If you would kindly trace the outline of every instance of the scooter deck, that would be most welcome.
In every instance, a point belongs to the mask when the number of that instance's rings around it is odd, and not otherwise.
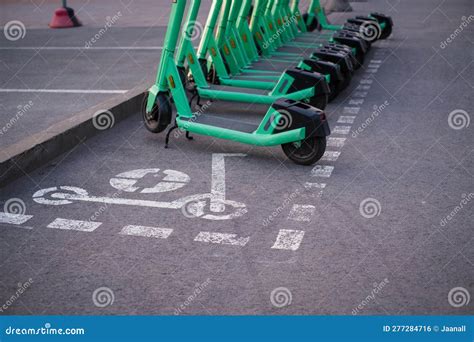
[[[259,95],[268,95],[268,91],[266,90],[247,88],[236,87],[232,86],[218,85],[210,84],[208,89],[212,90],[229,92],[238,93],[252,94]],[[265,81],[260,79],[259,79],[259,81]],[[232,78],[235,79],[239,79],[237,78]]]
[[[205,114],[201,114],[193,117],[194,118],[189,118],[181,117],[181,121],[188,121],[200,124],[223,128],[241,132],[246,133],[251,133],[257,130],[259,124],[256,124],[225,118],[213,115]]]

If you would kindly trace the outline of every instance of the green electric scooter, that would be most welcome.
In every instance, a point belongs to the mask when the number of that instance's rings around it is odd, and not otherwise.
[[[201,99],[207,99],[264,104],[271,104],[281,97],[305,102],[317,108],[324,109],[327,105],[330,89],[324,75],[295,67],[286,69],[281,75],[277,81],[251,80],[235,80],[232,87],[227,87],[223,85],[208,84],[207,79],[192,43],[196,20],[201,0],[192,0],[182,31],[176,62],[180,75],[180,80],[187,85],[188,69],[192,76],[193,84],[188,89],[192,94],[191,99],[198,104]],[[207,41],[210,48],[216,52],[212,53],[216,67],[225,70],[225,65],[221,59],[217,44],[212,37],[204,36],[203,39]],[[214,7],[221,1],[217,0],[213,3]],[[186,63],[189,69],[185,68]],[[211,19],[216,16],[211,15]]]
[[[391,17],[379,13],[373,12],[366,16],[357,16],[354,18],[348,19],[344,25],[335,25],[329,24],[327,17],[322,8],[319,0],[311,0],[308,10],[303,17],[309,31],[317,30],[346,30],[359,33],[364,36],[370,41],[374,41],[380,39],[386,39],[391,35],[393,26],[393,21]]]
[[[169,129],[166,139],[167,144],[172,130],[178,128],[185,132],[188,137],[189,132],[259,146],[270,146],[281,145],[286,156],[297,164],[306,165],[314,164],[323,156],[326,146],[326,138],[330,133],[329,126],[323,111],[301,102],[284,98],[279,99],[272,104],[258,125],[206,114],[202,111],[198,113],[193,113],[188,103],[186,92],[180,78],[180,74],[175,64],[174,56],[183,17],[186,7],[186,0],[174,0],[171,5],[171,13],[155,84],[149,89],[146,107],[143,117],[146,128],[155,133],[164,131],[172,122],[172,111],[169,92],[172,96],[177,110],[174,126]]]

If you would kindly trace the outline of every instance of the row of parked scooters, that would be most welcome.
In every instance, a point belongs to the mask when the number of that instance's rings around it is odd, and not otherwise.
[[[318,0],[311,0],[307,13],[301,14],[298,0],[213,0],[205,26],[197,21],[201,0],[173,0],[171,12],[155,84],[149,90],[144,102],[143,117],[146,128],[153,133],[160,133],[173,123],[166,134],[166,147],[172,130],[179,129],[186,132],[186,137],[191,138],[190,133],[200,134],[257,146],[270,146],[281,145],[286,156],[297,164],[312,165],[322,157],[326,148],[326,140],[330,130],[324,111],[327,104],[349,85],[353,74],[364,62],[364,57],[374,42],[389,37],[392,31],[392,21],[390,17],[377,13],[350,19],[343,25],[330,25]],[[258,125],[224,115],[206,113],[206,107],[201,105],[202,99],[265,104],[269,106]],[[201,40],[199,46],[195,47],[197,38]],[[177,109],[174,117],[172,102]]]

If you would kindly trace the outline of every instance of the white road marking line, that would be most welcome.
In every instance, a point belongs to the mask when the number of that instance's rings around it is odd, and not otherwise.
[[[306,182],[304,185],[305,188],[308,189],[324,189],[326,187],[326,183],[320,183]]]
[[[314,213],[316,209],[315,206],[311,205],[304,205],[294,204],[287,218],[289,220],[291,220],[301,222],[310,222],[311,218]]]
[[[0,88],[0,93],[59,93],[82,94],[124,94],[129,90],[104,90],[94,89],[95,90],[88,89],[26,89],[4,88]]]
[[[373,63],[380,64],[384,61],[380,60],[377,60],[373,59],[368,63]]]
[[[359,113],[360,109],[360,107],[344,107],[343,110],[343,114],[355,114],[355,115]]]
[[[346,139],[347,138],[341,138],[329,137],[329,139],[327,141],[327,146],[330,147],[339,147],[339,148],[344,146]]]
[[[303,239],[305,231],[296,230],[280,229],[274,245],[270,248],[275,249],[290,250],[294,251],[298,250]]]
[[[345,135],[349,134],[351,127],[352,126],[335,126],[331,131],[331,133],[336,134],[340,134]]]
[[[33,215],[15,214],[10,213],[0,212],[0,223],[17,225],[21,225],[29,220],[33,217]]]
[[[342,152],[336,151],[327,151],[326,150],[321,160],[328,161],[336,161],[339,157],[341,153]]]
[[[375,68],[369,69],[369,68],[365,70],[366,73],[370,73],[374,74],[378,72],[378,69],[373,69]]]
[[[57,218],[46,227],[51,228],[67,230],[74,230],[88,232],[92,232],[102,224],[101,222],[95,222],[75,220]]]
[[[366,91],[357,91],[353,93],[353,96],[356,97],[363,98],[367,96],[368,94],[368,92]]]
[[[349,101],[349,105],[362,105],[364,103],[364,99],[359,99],[355,100],[353,99]]]
[[[209,232],[200,232],[193,241],[220,244],[225,244],[239,246],[244,246],[249,242],[250,237],[242,238],[244,237],[237,238],[236,234],[217,233]]]
[[[316,165],[312,170],[311,172],[313,177],[320,177],[329,178],[331,175],[334,169],[334,166],[324,165]]]
[[[356,116],[340,116],[337,122],[338,123],[342,123],[353,124],[355,120]]]
[[[122,46],[100,47],[96,47],[74,46],[69,47],[53,46],[36,47],[32,46],[27,46],[23,47],[0,47],[0,50],[162,50],[163,47],[156,46]]]
[[[360,84],[371,84],[373,83],[373,79],[367,78],[368,79],[364,79],[360,80]]]
[[[168,238],[173,231],[173,229],[166,228],[152,227],[132,225],[128,225],[123,228],[119,234],[122,235],[132,236],[149,237],[164,239]]]
[[[359,85],[355,88],[358,90],[362,90],[366,91],[370,90],[371,86],[369,85]]]
[[[380,67],[380,64],[370,64],[369,63],[368,68],[377,69]]]

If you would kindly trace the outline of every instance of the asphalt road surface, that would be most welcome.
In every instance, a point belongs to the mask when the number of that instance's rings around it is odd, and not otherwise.
[[[286,159],[280,148],[258,148],[200,136],[189,142],[182,134],[173,135],[169,149],[164,149],[164,136],[145,132],[138,114],[91,139],[42,168],[1,189],[0,202],[24,212],[19,217],[0,215],[0,303],[9,303],[2,314],[275,314],[474,314],[472,301],[466,300],[474,293],[473,194],[474,153],[473,124],[469,124],[473,106],[473,22],[469,24],[449,42],[444,43],[473,11],[468,0],[457,0],[433,5],[432,1],[402,1],[385,6],[385,12],[393,16],[396,25],[391,39],[375,43],[364,66],[354,78],[350,88],[327,108],[332,133],[326,156],[314,167],[297,166]],[[259,119],[259,107],[238,114],[238,105],[227,106],[237,117],[250,122]],[[212,192],[228,200],[224,208],[211,207],[207,196]],[[20,297],[10,300],[20,286],[25,288]],[[189,197],[202,201],[184,204]]]

